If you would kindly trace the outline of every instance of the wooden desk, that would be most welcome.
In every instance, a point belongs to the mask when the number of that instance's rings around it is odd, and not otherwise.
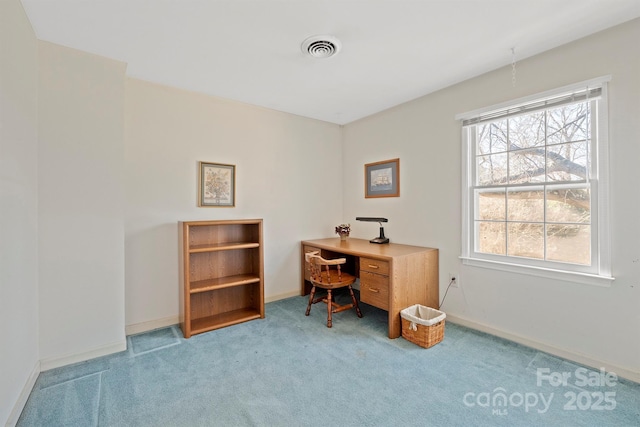
[[[388,311],[388,338],[398,338],[401,334],[401,326],[400,311],[414,304],[419,304],[438,309],[439,293],[438,249],[390,243],[386,244],[371,244],[368,240],[349,238],[343,242],[337,237],[324,239],[302,241],[301,261],[302,265],[302,279],[301,296],[310,293],[309,272],[305,265],[304,253],[318,250],[323,258],[347,257],[347,269],[360,278],[360,301]]]

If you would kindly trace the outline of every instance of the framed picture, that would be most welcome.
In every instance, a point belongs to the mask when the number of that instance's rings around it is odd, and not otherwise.
[[[399,159],[392,159],[379,162],[365,164],[365,198],[390,197],[399,197],[400,193],[399,166]]]
[[[199,186],[198,205],[201,207],[235,207],[235,165],[199,162]]]

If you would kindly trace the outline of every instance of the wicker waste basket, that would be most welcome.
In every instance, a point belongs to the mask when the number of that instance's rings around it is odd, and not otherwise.
[[[437,344],[443,340],[446,314],[438,310],[417,304],[401,310],[402,335],[405,339],[425,348],[431,347]]]

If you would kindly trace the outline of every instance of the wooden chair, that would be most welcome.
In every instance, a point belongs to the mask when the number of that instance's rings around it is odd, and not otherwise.
[[[348,273],[341,271],[341,265],[346,263],[346,259],[342,258],[329,260],[325,259],[318,255],[318,251],[305,253],[305,260],[310,271],[310,279],[312,286],[308,304],[305,315],[309,316],[312,304],[322,301],[327,303],[327,312],[328,312],[327,325],[328,329],[332,327],[332,314],[353,308],[355,307],[357,315],[360,319],[362,315],[351,285],[355,282],[356,277]],[[352,302],[349,304],[340,305],[335,303],[333,299],[332,291],[344,287],[348,287]],[[315,297],[317,286],[328,291],[326,296]]]

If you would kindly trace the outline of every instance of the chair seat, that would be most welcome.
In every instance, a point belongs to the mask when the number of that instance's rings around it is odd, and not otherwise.
[[[320,277],[315,276],[312,282],[313,284],[324,289],[336,289],[344,287],[355,283],[356,277],[348,273],[342,272],[341,273],[336,270],[330,270],[328,271],[323,271]]]

